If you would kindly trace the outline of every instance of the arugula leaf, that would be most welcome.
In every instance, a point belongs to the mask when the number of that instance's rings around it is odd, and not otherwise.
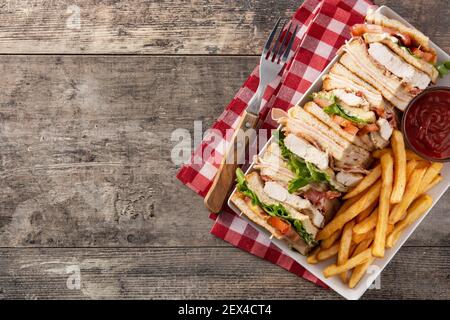
[[[440,63],[436,65],[435,66],[439,73],[439,75],[441,78],[445,76],[449,73],[450,69],[450,61],[446,61],[441,63]]]
[[[363,120],[353,116],[347,114],[342,108],[339,104],[335,103],[323,109],[327,114],[333,115],[337,115],[345,119],[358,124],[367,124],[367,122]]]
[[[297,219],[292,218],[289,213],[286,209],[282,204],[273,204],[269,205],[261,202],[255,193],[249,188],[245,179],[245,175],[240,168],[236,168],[236,175],[237,189],[246,196],[250,198],[253,204],[258,206],[264,210],[268,214],[274,217],[278,217],[282,218],[290,223],[305,242],[305,243],[309,245],[317,243],[312,235],[306,231],[301,221]]]
[[[284,142],[285,137],[282,131],[277,131],[275,134],[279,144],[281,150],[281,154],[283,158],[287,161],[289,168],[297,177],[290,181],[288,185],[288,189],[289,193],[293,193],[299,189],[311,183],[316,182],[330,182],[330,177],[325,173],[321,171],[313,164],[302,159],[289,150],[286,146]]]

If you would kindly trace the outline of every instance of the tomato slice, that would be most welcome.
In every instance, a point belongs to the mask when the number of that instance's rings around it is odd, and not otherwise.
[[[359,131],[359,128],[351,124],[347,125],[349,126],[344,127],[344,131],[345,131],[352,135],[356,135]]]
[[[345,131],[353,135],[357,135],[356,134],[359,130],[359,128],[357,126],[353,125],[351,121],[345,119],[337,115],[333,115],[333,116],[332,120],[336,123],[343,127],[344,131]]]
[[[400,40],[404,46],[409,47],[412,45],[413,39],[407,34],[402,33],[398,32],[395,32],[391,34]]]
[[[349,123],[350,125],[350,121],[349,121],[345,119],[340,116],[336,115],[333,115],[332,120],[336,123],[344,127],[348,125]]]
[[[322,98],[317,97],[313,99],[313,102],[320,106],[321,108],[325,108],[334,103],[328,99]]]
[[[400,39],[403,45],[408,47],[412,45],[413,41],[410,35],[400,32],[394,29],[373,24],[356,24],[351,27],[351,32],[353,36],[361,36],[366,33],[387,33]]]
[[[412,51],[412,53],[416,56],[421,58],[429,63],[435,64],[437,61],[437,59],[436,54],[431,53],[429,52],[425,52],[418,48],[413,48]]]
[[[378,115],[376,116],[382,117],[384,116],[386,112],[384,108],[385,107],[375,107],[377,108],[373,108],[372,111],[373,111]]]
[[[362,127],[358,133],[359,135],[363,135],[369,132],[373,132],[381,130],[380,129],[377,124],[373,123],[374,124],[368,124],[363,127],[363,129]]]
[[[271,217],[273,216],[269,217],[267,221],[270,225],[276,229],[282,234],[284,235],[284,234],[288,233],[291,227],[289,223],[286,222],[282,219],[278,217]]]
[[[384,28],[382,26],[371,24],[356,24],[351,27],[351,32],[353,36],[360,36],[364,34],[365,33],[383,33]]]

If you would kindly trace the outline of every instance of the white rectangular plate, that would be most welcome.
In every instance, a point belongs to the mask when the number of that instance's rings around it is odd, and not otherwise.
[[[284,253],[292,258],[331,288],[346,299],[356,300],[360,298],[380,274],[396,253],[434,206],[450,185],[450,163],[446,163],[442,171],[443,181],[428,192],[433,199],[432,207],[413,224],[404,231],[394,247],[387,250],[384,258],[375,260],[374,264],[371,266],[366,274],[355,288],[351,289],[346,285],[342,283],[339,277],[325,278],[322,272],[324,268],[331,263],[328,261],[313,265],[307,263],[306,257],[290,249],[286,243],[280,240],[272,238],[272,242],[282,249]],[[328,66],[311,86],[298,103],[301,106],[306,103],[313,92],[320,91],[322,84],[322,76],[326,74],[334,63],[339,59],[339,55],[332,60]],[[411,25],[391,9],[385,6],[381,6],[377,11],[390,18],[398,20],[408,25]],[[450,60],[450,56],[435,44],[431,42],[431,46],[435,48],[438,56],[438,61],[445,61]],[[439,78],[436,85],[446,86],[450,86],[450,75],[445,78]],[[243,215],[241,216],[260,231],[270,235],[269,232],[254,223]],[[241,214],[240,210],[228,199],[228,204],[236,213]],[[264,154],[266,147],[271,143],[272,137],[261,151],[260,154]],[[249,168],[246,173],[252,171],[253,163]]]

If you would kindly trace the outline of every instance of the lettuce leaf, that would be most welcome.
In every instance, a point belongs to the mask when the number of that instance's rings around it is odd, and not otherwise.
[[[258,206],[271,216],[276,217],[282,218],[291,224],[296,231],[301,237],[307,245],[314,245],[317,243],[314,239],[313,235],[307,232],[304,227],[301,221],[297,219],[292,218],[289,213],[286,209],[282,204],[273,204],[269,205],[261,202],[255,193],[251,190],[249,188],[245,179],[245,175],[239,167],[236,171],[236,177],[237,189],[246,196],[250,198],[253,204]]]
[[[446,61],[441,63],[440,63],[435,66],[439,73],[439,77],[441,77],[441,78],[445,76],[449,73],[450,69],[450,61]]]
[[[300,220],[296,220],[296,218],[293,222],[294,227],[297,232],[305,242],[306,244],[311,245],[316,245],[317,243],[312,234],[308,233],[305,229],[303,224],[302,224]]]
[[[281,150],[281,154],[283,158],[287,161],[289,168],[297,177],[290,181],[288,187],[288,192],[293,193],[299,189],[311,183],[318,182],[325,182],[330,184],[330,177],[326,173],[321,171],[313,164],[302,159],[289,150],[286,146],[284,142],[285,135],[280,130],[275,133]]]
[[[337,115],[341,117],[354,123],[361,124],[367,124],[367,122],[359,118],[349,115],[345,112],[340,105],[335,102],[335,103],[323,109],[327,114],[333,115]]]

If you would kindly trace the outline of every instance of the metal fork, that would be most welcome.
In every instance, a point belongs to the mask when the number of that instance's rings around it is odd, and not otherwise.
[[[290,23],[288,28],[283,36],[283,32],[285,24],[282,27],[272,48],[272,43],[277,31],[281,18],[279,18],[268,39],[267,40],[260,59],[260,64],[259,68],[260,80],[258,88],[256,92],[248,104],[247,113],[258,114],[260,110],[263,95],[268,84],[273,81],[286,63],[288,57],[297,31],[297,25],[291,37],[289,37],[291,31],[292,23]]]
[[[235,133],[230,142],[231,148],[227,150],[222,162],[211,186],[204,200],[205,205],[211,212],[218,213],[221,209],[234,182],[235,178],[235,173],[238,166],[237,161],[232,161],[232,163],[228,163],[227,159],[238,159],[238,149],[234,147],[236,138],[239,133],[243,133],[244,137],[247,137],[247,131],[255,129],[258,125],[260,107],[264,92],[268,84],[273,81],[286,63],[297,31],[297,26],[290,37],[292,24],[290,24],[287,30],[283,34],[284,24],[278,35],[274,44],[273,43],[281,19],[278,20],[269,37],[263,50],[260,61],[260,82],[256,92],[249,102],[248,106],[241,117],[241,121],[236,129]],[[244,151],[249,143],[247,138],[245,140]]]

